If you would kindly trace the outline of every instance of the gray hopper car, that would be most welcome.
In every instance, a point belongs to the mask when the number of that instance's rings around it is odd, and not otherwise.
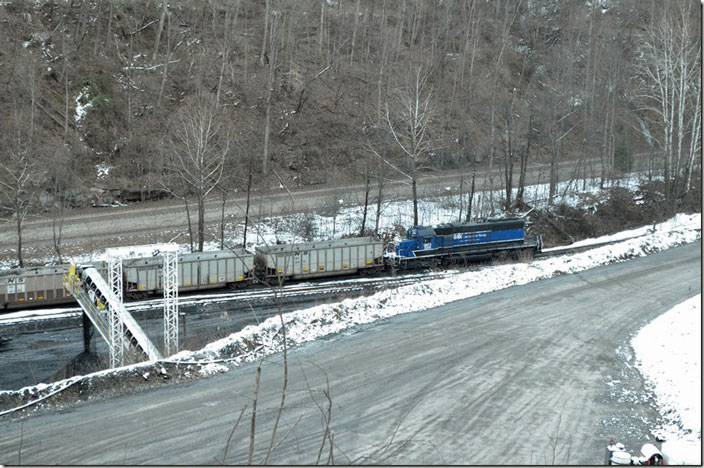
[[[73,300],[63,286],[62,276],[66,269],[64,265],[55,267],[34,267],[17,270],[9,270],[0,272],[0,307],[10,305],[24,306],[29,307],[33,306],[57,304],[69,302]]]
[[[178,268],[179,291],[189,291],[229,286],[244,286],[250,281],[254,264],[254,254],[244,249],[235,249],[226,251],[206,252],[199,252],[179,255]],[[123,265],[123,273],[125,277],[125,291],[129,294],[146,292],[153,293],[162,290],[162,278],[163,258],[159,257],[124,260]]]
[[[256,247],[255,261],[259,274],[269,278],[279,278],[300,279],[332,276],[377,271],[383,268],[383,242],[372,237],[353,238],[296,244],[273,245]]]

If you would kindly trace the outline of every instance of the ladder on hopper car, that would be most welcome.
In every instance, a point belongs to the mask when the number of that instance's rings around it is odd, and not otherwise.
[[[68,272],[64,277],[64,287],[79,303],[85,314],[108,344],[110,352],[111,367],[115,367],[144,360],[162,360],[161,354],[134,319],[94,267],[81,268],[71,264]]]

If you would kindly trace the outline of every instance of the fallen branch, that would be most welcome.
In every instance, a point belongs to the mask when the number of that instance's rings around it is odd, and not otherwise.
[[[160,21],[157,19],[146,24],[140,28],[133,32],[128,32],[128,35],[134,35],[142,31],[152,25]]]

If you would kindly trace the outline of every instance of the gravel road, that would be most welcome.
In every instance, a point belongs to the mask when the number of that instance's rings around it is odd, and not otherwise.
[[[322,391],[330,384],[334,463],[442,464],[603,464],[605,445],[611,437],[638,449],[659,419],[629,355],[628,340],[641,327],[676,304],[701,292],[701,242],[633,260],[499,291],[429,310],[400,316],[290,350],[288,391],[271,464],[315,464],[321,445],[327,401]],[[221,460],[228,437],[243,407],[249,408],[231,440],[226,463],[246,463],[256,365],[250,364],[213,378],[93,403],[73,409],[0,423],[0,464],[36,464],[211,464]],[[257,405],[255,462],[262,462],[279,402],[282,383],[282,359],[279,354],[264,362]],[[321,461],[328,461],[329,446],[322,448]]]

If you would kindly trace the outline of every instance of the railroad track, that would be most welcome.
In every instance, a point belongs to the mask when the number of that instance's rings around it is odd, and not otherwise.
[[[246,301],[250,303],[263,303],[276,304],[277,299],[287,302],[305,302],[307,298],[316,296],[341,295],[348,293],[372,293],[380,290],[409,285],[422,280],[441,279],[454,275],[459,271],[468,271],[478,265],[465,268],[458,268],[439,271],[427,271],[420,273],[402,273],[394,276],[386,275],[375,277],[361,277],[346,278],[313,283],[308,281],[285,284],[282,288],[274,287],[258,286],[235,291],[195,292],[179,297],[179,306],[195,306],[199,304],[228,303],[240,301]],[[79,318],[82,312],[79,307],[52,308],[31,310],[19,313],[11,313],[0,315],[0,328],[22,323],[37,322],[49,323],[62,319]],[[580,246],[555,248],[536,254],[535,258],[539,259],[578,253],[636,238],[640,235],[627,238]],[[156,298],[126,303],[127,310],[131,313],[159,309],[162,305],[162,299]]]
[[[265,303],[276,304],[278,298],[285,302],[301,302],[313,296],[339,295],[349,293],[370,292],[413,284],[420,280],[441,279],[454,274],[457,270],[448,270],[420,273],[407,273],[394,276],[385,276],[362,278],[358,277],[313,283],[307,281],[285,284],[282,288],[261,286],[234,291],[196,292],[179,297],[179,306],[194,306],[200,304],[228,303],[240,301],[246,301],[250,303]],[[80,307],[54,307],[43,309],[37,309],[0,315],[0,328],[31,322],[49,322],[80,317],[82,312]],[[144,311],[160,309],[164,299],[156,298],[125,303],[128,312],[138,314]]]

